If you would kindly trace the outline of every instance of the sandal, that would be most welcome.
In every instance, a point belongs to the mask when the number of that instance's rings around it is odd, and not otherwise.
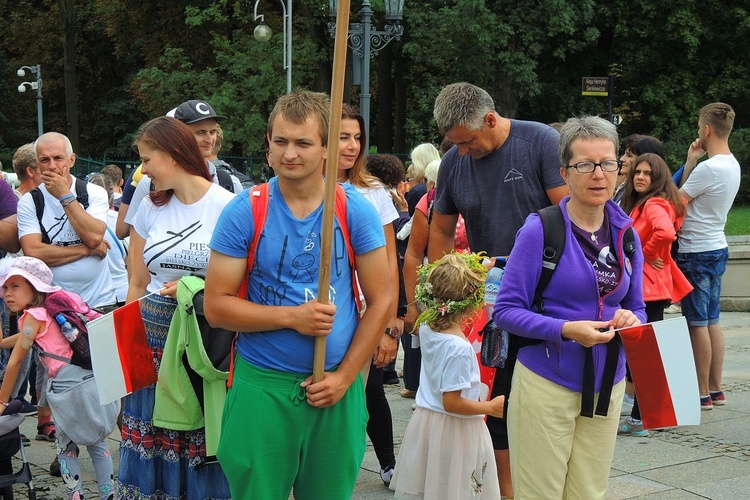
[[[54,442],[56,439],[56,428],[54,422],[50,421],[37,426],[38,433],[35,439],[41,441],[45,441]]]
[[[410,398],[412,399],[416,397],[417,391],[410,390],[403,388],[400,392],[400,396],[403,398]]]

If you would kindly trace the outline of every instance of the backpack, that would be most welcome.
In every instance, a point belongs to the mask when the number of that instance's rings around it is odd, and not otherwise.
[[[73,352],[72,359],[43,351],[36,343],[37,352],[41,355],[91,370],[92,369],[88,330],[86,325],[90,321],[102,316],[102,312],[88,306],[77,294],[61,290],[48,294],[43,305],[52,321],[61,313],[79,332],[75,340],[69,343]]]
[[[44,196],[38,187],[30,191],[32,196],[36,211],[36,215],[39,223],[42,237],[42,242],[46,244],[51,244],[51,241],[46,230],[42,224],[42,220],[44,209]],[[87,187],[87,182],[76,177],[75,179],[76,191],[77,194],[76,199],[86,211],[89,205],[89,197]]]
[[[226,190],[233,193],[234,191],[234,185],[231,176],[230,172],[225,167],[216,165],[216,171],[218,184]]]
[[[228,163],[218,159],[212,162],[216,168],[217,174],[219,177],[220,184],[226,189],[226,187],[222,181],[221,176],[226,174],[230,181],[230,186],[229,191],[233,191],[232,186],[231,177],[232,175],[236,177],[244,189],[250,188],[254,186],[252,179],[238,170]]]
[[[436,189],[434,188],[427,193],[427,211],[428,227],[431,222],[433,215],[434,204],[436,196]]]
[[[544,238],[543,260],[541,274],[536,288],[532,305],[539,312],[545,311],[542,294],[548,285],[564,250],[566,236],[564,219],[560,205],[552,205],[538,211],[542,223]],[[619,347],[616,337],[607,344],[607,359],[605,363],[605,372],[596,413],[606,415],[612,387],[618,356]],[[509,397],[514,368],[518,353],[521,348],[542,343],[542,340],[523,337],[508,332],[508,354],[504,367],[497,370],[505,370],[507,383],[502,394],[506,397],[505,404],[506,413]],[[584,370],[584,382],[581,415],[593,418],[593,391],[594,387],[592,350],[587,348]],[[625,231],[623,238],[623,253],[630,258],[636,252],[636,247],[633,227],[629,226]]]
[[[221,187],[230,192],[234,194],[234,184],[231,176],[234,175],[230,169],[226,168],[226,166],[215,163],[213,164],[216,168],[217,182]],[[151,182],[149,190],[154,192],[155,188],[152,180]],[[238,179],[242,184],[242,180],[239,176]],[[248,178],[243,175],[246,179]]]
[[[267,219],[269,199],[269,187],[268,182],[252,187],[248,193],[253,214],[254,226],[254,235],[250,246],[248,250],[246,274],[238,292],[237,296],[247,301],[247,295],[250,275],[253,269],[257,247]],[[334,208],[334,215],[339,224],[352,268],[352,287],[358,312],[362,312],[362,306],[359,288],[355,271],[355,255],[351,244],[348,226],[346,206],[347,201],[345,189],[338,183],[336,189]],[[227,386],[231,387],[233,379],[234,365],[234,353],[232,352],[230,359],[230,371]],[[234,341],[231,348],[234,349]]]

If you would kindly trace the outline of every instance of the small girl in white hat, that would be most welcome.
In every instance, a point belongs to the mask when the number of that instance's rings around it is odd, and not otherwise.
[[[59,291],[60,287],[52,285],[53,275],[48,266],[37,258],[23,256],[13,260],[5,275],[0,278],[0,295],[12,312],[24,312],[18,321],[20,333],[15,335],[16,339],[0,389],[0,415],[7,409],[9,400],[21,363],[36,342],[44,352],[68,359],[72,357],[73,352],[69,342],[62,333],[56,320],[50,317],[43,305],[48,294]],[[56,440],[58,456],[63,480],[68,488],[67,498],[73,499],[83,498],[81,472],[78,460],[78,447],[59,427]],[[105,499],[114,498],[113,479],[113,464],[105,438],[86,446],[94,464],[100,497]],[[47,377],[52,379],[63,370],[81,370],[83,369],[50,357],[42,357]],[[85,416],[81,414],[81,425],[85,425]]]

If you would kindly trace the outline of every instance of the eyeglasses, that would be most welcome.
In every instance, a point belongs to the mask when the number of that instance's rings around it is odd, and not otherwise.
[[[580,173],[593,173],[598,165],[603,172],[612,172],[619,171],[622,165],[622,162],[618,160],[605,160],[598,163],[587,161],[581,162],[571,165],[567,165],[566,168],[575,168]]]

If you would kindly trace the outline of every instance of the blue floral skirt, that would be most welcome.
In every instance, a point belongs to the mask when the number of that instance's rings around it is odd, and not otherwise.
[[[231,499],[228,483],[218,462],[206,463],[205,429],[190,431],[176,431],[153,426],[153,415],[155,396],[155,384],[128,395],[123,399],[122,436],[117,488],[119,499]],[[141,311],[149,344],[153,350],[153,359],[158,372],[171,320],[176,307],[175,299],[152,294],[141,301]]]

